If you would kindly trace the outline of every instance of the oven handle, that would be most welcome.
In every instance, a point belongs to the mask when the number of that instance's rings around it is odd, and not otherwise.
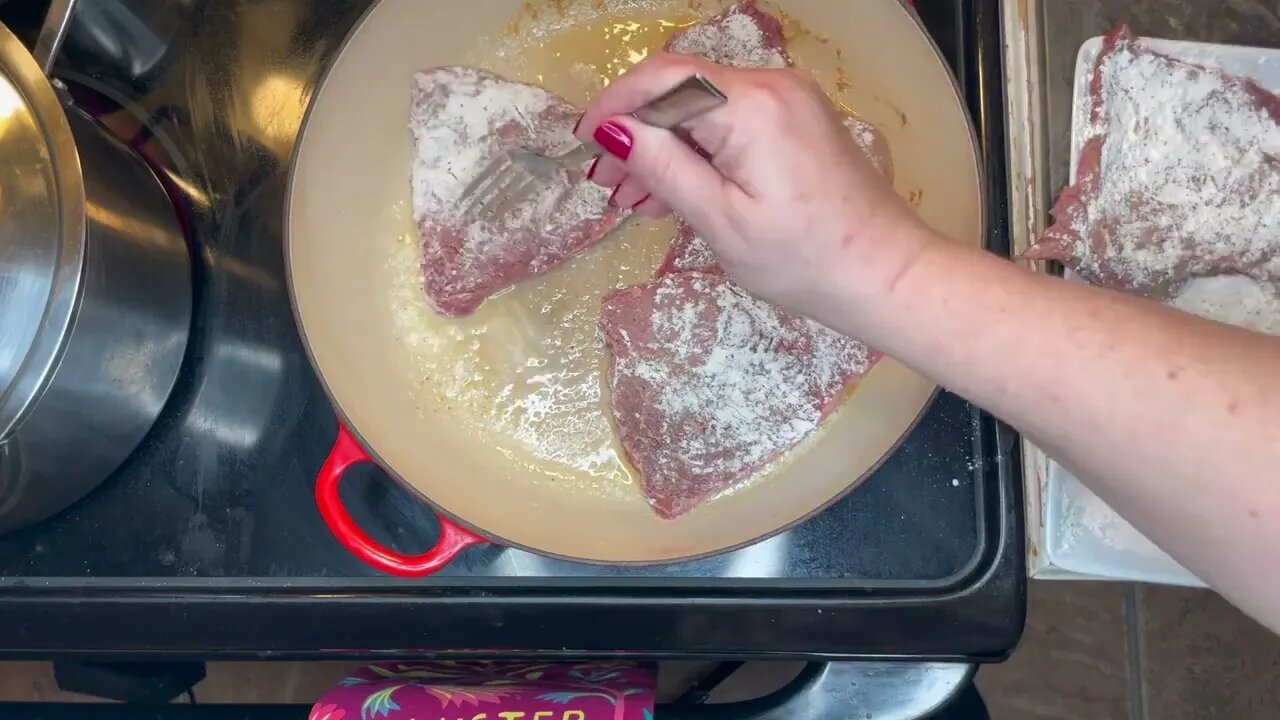
[[[444,568],[462,551],[469,546],[489,543],[486,539],[459,525],[437,511],[439,537],[434,547],[419,555],[404,554],[381,545],[360,528],[342,503],[339,493],[339,484],[348,469],[356,464],[374,461],[344,426],[339,421],[337,438],[318,475],[315,487],[316,503],[323,522],[339,543],[363,562],[382,572],[401,577],[422,577],[434,574]]]

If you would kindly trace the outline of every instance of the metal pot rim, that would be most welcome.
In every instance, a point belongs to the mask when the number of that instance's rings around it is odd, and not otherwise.
[[[42,173],[51,193],[52,212],[34,227],[20,227],[4,240],[15,259],[37,259],[28,266],[37,272],[15,273],[13,282],[0,287],[0,326],[6,329],[0,336],[0,441],[10,436],[42,393],[60,360],[74,323],[81,293],[85,258],[85,194],[79,156],[59,95],[27,49],[7,28],[0,24],[0,80],[18,94],[12,113],[29,115],[46,147]],[[0,116],[0,127],[12,119]],[[6,256],[6,248],[0,248],[0,259]]]

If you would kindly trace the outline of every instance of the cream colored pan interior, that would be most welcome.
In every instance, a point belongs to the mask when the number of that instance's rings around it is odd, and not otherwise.
[[[410,83],[415,70],[446,64],[481,64],[519,80],[542,83],[576,101],[660,40],[671,26],[692,19],[686,3],[519,0],[382,0],[365,18],[320,86],[300,141],[288,205],[287,257],[297,314],[312,357],[341,416],[382,465],[451,516],[499,541],[561,556],[607,562],[656,562],[712,553],[759,539],[803,519],[837,498],[893,450],[933,396],[933,384],[892,360],[881,361],[820,434],[755,482],[705,504],[674,521],[661,520],[646,505],[612,438],[601,379],[605,359],[593,330],[601,293],[610,287],[646,280],[664,253],[671,225],[634,225],[545,277],[517,286],[464,320],[437,319],[420,299],[409,195],[410,137],[407,127]],[[979,244],[982,226],[978,161],[969,126],[948,71],[928,39],[898,0],[792,0],[763,6],[786,11],[798,63],[815,71],[835,98],[878,126],[887,135],[897,170],[896,187],[933,226],[965,243]],[[714,12],[716,3],[702,1],[703,14]]]

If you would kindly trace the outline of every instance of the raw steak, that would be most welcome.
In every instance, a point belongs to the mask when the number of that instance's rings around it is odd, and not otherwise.
[[[722,273],[713,251],[703,238],[697,235],[695,230],[681,219],[677,218],[675,235],[662,264],[656,272],[655,277],[675,272],[695,270],[705,272]],[[893,169],[888,149],[883,137],[872,125],[855,117],[845,117],[844,123],[861,150],[868,155],[876,169],[892,180]]]
[[[781,21],[773,15],[759,9],[755,0],[741,0],[728,8],[719,15],[672,35],[669,39],[666,48],[671,52],[702,57],[718,64],[749,68],[781,68],[793,64],[786,50]]]
[[[421,239],[425,292],[432,306],[444,316],[462,316],[472,313],[485,299],[523,279],[543,274],[601,239],[618,224],[624,212],[606,207],[610,191],[585,180],[585,167],[570,172],[503,217],[481,223],[465,217],[458,201],[463,190],[501,148],[516,144],[547,153],[560,153],[576,144],[571,131],[581,111],[540,87],[506,80],[484,70],[457,66],[437,68],[415,74],[409,125],[413,136],[412,188],[414,219]]]
[[[1122,26],[1107,36],[1091,78],[1092,114],[1087,138],[1080,155],[1076,183],[1062,192],[1053,210],[1056,222],[1026,254],[1029,258],[1059,260],[1093,283],[1160,297],[1172,294],[1192,277],[1242,273],[1260,281],[1280,281],[1280,99],[1250,80],[1155,53]]]
[[[660,516],[676,517],[708,498],[746,480],[813,433],[836,405],[844,387],[867,372],[878,356],[861,343],[757,299],[721,275],[685,271],[664,276],[645,285],[624,288],[604,297],[600,322],[601,335],[613,358],[608,374],[614,417],[627,458],[640,474],[644,495]]]

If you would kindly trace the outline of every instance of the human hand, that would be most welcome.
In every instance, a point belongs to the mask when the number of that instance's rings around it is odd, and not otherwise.
[[[755,294],[833,325],[832,314],[854,312],[886,293],[932,236],[854,143],[831,103],[808,74],[797,70],[739,70],[680,55],[659,52],[610,84],[588,108],[576,131],[582,140],[593,139],[609,152],[592,167],[591,180],[616,189],[611,202],[657,218],[675,210],[711,244],[726,271]],[[648,126],[628,114],[694,73],[704,76],[724,92],[729,102],[682,126],[688,137],[711,158],[710,162],[672,132]]]

